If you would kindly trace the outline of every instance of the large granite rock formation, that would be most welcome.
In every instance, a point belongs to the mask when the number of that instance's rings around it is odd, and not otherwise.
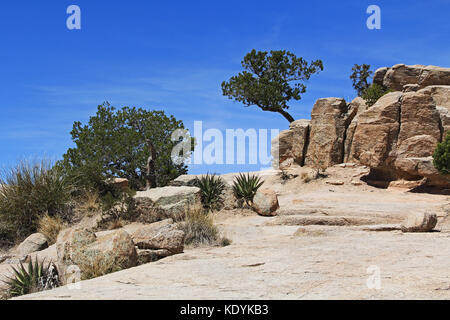
[[[405,85],[416,85],[415,88],[420,89],[432,85],[450,85],[450,68],[444,68],[435,66],[413,65],[409,66],[402,64],[397,64],[390,68],[381,68],[376,71],[374,77],[373,82],[384,86],[394,91],[403,91]]]
[[[381,98],[369,109],[361,98],[357,98],[348,104],[343,99],[335,98],[319,99],[313,107],[310,122],[302,119],[302,123],[308,123],[308,129],[299,134],[292,127],[279,135],[278,144],[273,144],[276,150],[279,146],[280,169],[286,169],[295,164],[323,168],[346,162],[358,163],[370,167],[372,177],[377,180],[391,181],[400,179],[409,180],[420,180],[425,178],[428,185],[443,187],[450,187],[450,177],[439,174],[432,164],[432,155],[438,143],[442,141],[450,127],[450,69],[435,67],[397,65],[391,68],[381,68],[375,74],[373,81],[394,90]],[[303,150],[300,157],[298,149]]]
[[[296,165],[303,166],[305,161],[306,151],[308,141],[310,125],[310,120],[301,119],[293,122],[290,125],[290,129],[281,132],[279,136],[272,141],[272,154],[275,160],[274,163],[274,167],[284,169]]]

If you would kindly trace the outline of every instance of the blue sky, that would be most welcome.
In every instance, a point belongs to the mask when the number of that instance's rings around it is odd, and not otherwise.
[[[323,59],[325,71],[309,80],[307,92],[301,101],[293,103],[290,111],[294,118],[308,118],[315,100],[324,97],[343,97],[350,101],[355,96],[349,77],[353,64],[370,63],[374,69],[399,63],[450,66],[450,45],[449,0],[411,1],[366,1],[362,0],[348,1],[169,1],[133,0],[127,1],[82,0],[62,1],[3,0],[0,9],[0,111],[0,167],[10,166],[24,158],[60,158],[67,148],[73,146],[69,132],[75,120],[84,122],[95,113],[98,104],[108,100],[115,107],[134,106],[164,110],[182,120],[188,128],[193,128],[193,120],[203,120],[205,128],[250,128],[287,129],[288,122],[278,114],[264,112],[254,107],[247,108],[222,96],[219,84],[241,70],[240,61],[250,49],[265,50],[287,49],[308,60]],[[221,173],[257,169],[257,166],[222,165],[192,166],[191,173],[212,171]],[[366,26],[366,9],[372,3],[381,7],[382,30],[369,30]],[[66,29],[66,9],[71,3],[81,7],[82,30]]]

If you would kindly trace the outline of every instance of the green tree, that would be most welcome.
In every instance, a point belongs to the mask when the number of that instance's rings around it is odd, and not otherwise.
[[[297,58],[293,53],[284,50],[265,52],[253,50],[246,55],[241,63],[245,70],[237,75],[232,77],[228,82],[224,81],[222,84],[223,95],[242,103],[246,106],[256,105],[264,111],[276,112],[279,113],[291,123],[295,119],[286,111],[290,108],[287,104],[291,99],[300,100],[302,94],[306,92],[306,86],[303,82],[309,80],[311,75],[319,72],[323,70],[323,64],[321,60],[317,60],[309,63],[302,58]]]
[[[369,80],[373,72],[370,70],[371,66],[367,64],[363,64],[361,65],[355,64],[352,69],[352,73],[350,76],[351,81],[352,79],[352,84],[357,93],[361,98],[367,88],[369,88],[370,84],[369,85]]]
[[[127,107],[117,110],[107,103],[99,106],[96,115],[90,118],[88,124],[84,125],[80,122],[75,122],[71,134],[76,147],[69,149],[60,164],[65,168],[68,175],[72,177],[78,184],[102,190],[106,179],[114,177],[123,177],[129,180],[131,188],[140,189],[147,187],[163,186],[180,175],[187,173],[187,168],[184,162],[190,155],[190,151],[181,155],[180,161],[175,163],[171,156],[172,150],[182,139],[175,141],[171,140],[172,133],[178,129],[184,129],[183,123],[172,116],[166,116],[163,111],[148,111],[141,108],[131,108]]]
[[[445,175],[450,173],[450,132],[447,132],[446,137],[443,142],[439,143],[433,155],[433,163],[436,169],[438,169],[440,173]]]
[[[376,83],[372,83],[369,87],[365,89],[361,97],[364,99],[368,107],[370,107],[374,105],[380,98],[390,92],[391,92],[391,90],[383,86]]]

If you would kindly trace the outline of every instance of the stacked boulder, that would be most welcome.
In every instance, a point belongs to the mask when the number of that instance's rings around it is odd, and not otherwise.
[[[372,107],[368,108],[360,97],[350,103],[338,98],[319,99],[314,106],[305,136],[300,143],[295,141],[293,137],[300,139],[295,128],[284,131],[273,141],[274,148],[279,150],[279,154],[274,150],[272,152],[275,159],[279,158],[279,169],[286,169],[295,165],[325,168],[341,163],[352,162],[370,167],[372,177],[379,180],[391,181],[400,180],[426,180],[427,185],[442,187],[450,187],[450,178],[442,175],[432,166],[432,155],[438,143],[442,141],[450,127],[450,69],[431,66],[415,66],[397,65],[391,68],[382,68],[376,71],[373,82],[384,86],[394,91],[380,98]],[[303,149],[301,156],[297,155],[299,147]],[[309,120],[299,120],[304,124]]]

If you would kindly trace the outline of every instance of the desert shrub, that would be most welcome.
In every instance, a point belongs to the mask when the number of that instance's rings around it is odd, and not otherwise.
[[[46,290],[55,288],[59,286],[60,282],[57,270],[53,263],[48,263],[46,266],[44,262],[39,262],[37,259],[33,262],[31,258],[26,269],[21,262],[19,267],[17,268],[12,267],[13,275],[12,277],[8,277],[6,281],[4,281],[7,286],[7,291],[9,296],[14,297]]]
[[[218,177],[214,174],[208,174],[196,179],[193,185],[201,189],[201,200],[203,205],[205,209],[210,210],[214,210],[219,209],[222,203],[223,203],[223,199],[222,195],[225,188],[225,184],[222,178]]]
[[[365,101],[368,107],[370,107],[374,105],[381,97],[390,92],[391,92],[391,90],[381,85],[374,83],[364,90],[362,97]]]
[[[450,132],[447,132],[446,137],[442,142],[438,144],[433,154],[433,164],[434,166],[440,173],[445,175],[450,173]]]
[[[210,214],[206,214],[201,208],[195,208],[190,210],[185,214],[185,220],[179,223],[178,224],[179,229],[185,232],[185,244],[194,246],[205,245],[218,245],[225,246],[230,244],[231,242],[228,238],[221,237],[220,233],[218,229],[214,224],[214,220]]]
[[[52,217],[58,216],[62,218],[68,219],[70,214],[67,204],[71,197],[72,188],[70,184],[62,173],[59,167],[52,166],[51,162],[43,161],[39,163],[34,163],[22,162],[16,167],[3,174],[0,180],[0,214],[1,236],[13,240],[20,240],[37,230],[39,218],[48,213]]]
[[[64,229],[65,225],[64,221],[60,218],[61,217],[55,216],[53,217],[47,214],[46,214],[40,218],[38,224],[38,231],[46,237],[49,245],[56,243],[57,238],[61,230]]]
[[[247,175],[241,173],[238,177],[236,177],[233,183],[233,191],[236,198],[240,200],[244,200],[247,205],[251,205],[252,201],[257,191],[262,185],[263,183],[260,178],[255,175],[250,175],[248,172]]]

